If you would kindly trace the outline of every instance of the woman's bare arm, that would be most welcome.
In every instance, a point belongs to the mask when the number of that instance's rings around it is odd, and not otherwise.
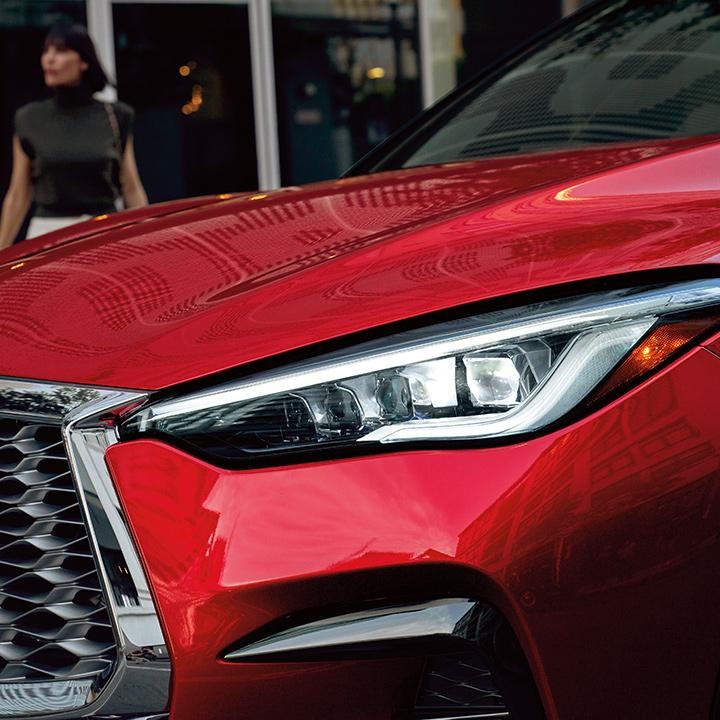
[[[131,135],[127,140],[120,169],[120,179],[123,198],[126,209],[142,207],[148,204],[148,199],[139,176],[135,158],[133,139]]]
[[[13,137],[13,166],[10,185],[2,205],[2,213],[0,217],[0,250],[7,248],[12,244],[20,229],[31,204],[33,195],[30,160],[22,148],[18,136]]]

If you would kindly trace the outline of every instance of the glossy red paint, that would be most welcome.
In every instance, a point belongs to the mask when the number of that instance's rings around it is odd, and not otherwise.
[[[165,387],[307,345],[441,309],[534,288],[618,273],[719,262],[716,228],[720,222],[720,187],[713,169],[720,164],[720,145],[710,137],[627,146],[617,146],[406,170],[251,196],[160,217],[113,216],[114,229],[84,237],[88,226],[41,253],[21,259],[8,254],[0,268],[0,334],[3,338],[0,375],[150,389]],[[123,217],[136,219],[123,227]]]
[[[717,580],[720,514],[720,424],[715,421],[717,398],[707,389],[720,387],[720,358],[699,347],[634,391],[583,421],[543,437],[505,447],[392,454],[251,471],[229,471],[212,467],[158,442],[140,441],[111,447],[107,457],[152,581],[175,661],[172,720],[218,717],[306,719],[321,717],[385,720],[411,696],[412,664],[385,662],[283,665],[230,664],[217,660],[221,650],[271,619],[292,611],[406,593],[466,592],[493,602],[510,618],[531,661],[550,720],[642,718],[706,720],[720,659],[720,584]]]
[[[227,196],[208,196],[175,200],[113,214],[96,216],[86,221],[80,222],[17,244],[3,251],[0,258],[4,264],[17,262],[27,256],[41,253],[77,240],[93,236],[113,230],[138,224],[154,218],[163,217],[190,209],[218,203],[241,195],[229,195]]]

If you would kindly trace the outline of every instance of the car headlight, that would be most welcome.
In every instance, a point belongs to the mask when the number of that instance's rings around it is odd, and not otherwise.
[[[167,438],[218,461],[235,461],[291,451],[425,441],[451,441],[511,436],[543,430],[591,400],[606,399],[648,375],[719,321],[720,281],[698,280],[685,283],[591,294],[481,314],[394,335],[199,392],[160,401],[140,409],[120,426],[121,438],[155,437]]]

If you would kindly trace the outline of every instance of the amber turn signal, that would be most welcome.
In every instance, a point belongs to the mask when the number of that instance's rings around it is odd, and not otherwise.
[[[588,404],[593,405],[606,400],[608,396],[625,390],[631,385],[638,383],[662,365],[676,357],[694,341],[720,323],[720,315],[713,314],[708,316],[682,319],[655,325],[609,376],[589,399]]]

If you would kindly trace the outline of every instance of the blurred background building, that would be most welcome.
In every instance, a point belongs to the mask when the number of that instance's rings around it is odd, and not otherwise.
[[[0,0],[0,198],[4,193],[10,176],[14,110],[23,104],[46,95],[38,62],[46,30],[57,20],[74,20],[89,26],[101,58],[116,86],[105,93],[129,103],[136,109],[135,147],[141,174],[152,203],[180,197],[292,185],[338,176],[371,148],[421,110],[523,42],[581,6],[588,0],[322,0],[176,0],[172,3],[153,0]]]

